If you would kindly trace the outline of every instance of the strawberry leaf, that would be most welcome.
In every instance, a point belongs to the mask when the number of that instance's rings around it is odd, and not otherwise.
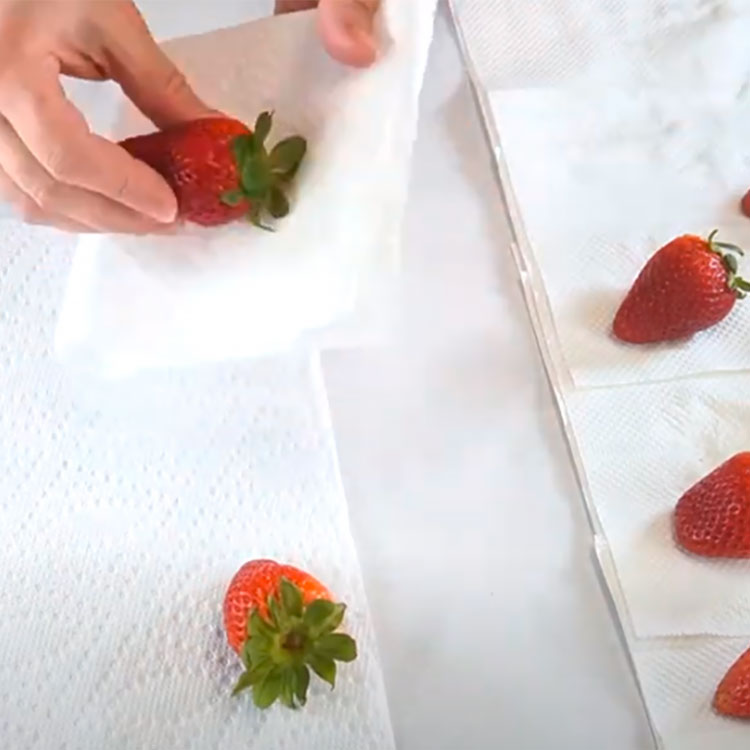
[[[297,171],[307,151],[307,143],[305,139],[300,136],[293,136],[279,142],[272,150],[269,157],[269,161],[271,169],[274,173],[283,177],[288,178],[292,177]]]
[[[287,615],[295,617],[302,617],[303,611],[303,601],[301,593],[298,587],[286,578],[282,578],[280,584],[281,601],[284,609]]]
[[[290,670],[286,670],[283,672],[282,685],[280,695],[280,699],[285,706],[289,708],[295,708],[294,677],[294,671]]]
[[[744,292],[750,292],[750,283],[744,279],[738,277],[733,280],[733,287],[740,290]]]
[[[243,191],[239,189],[235,189],[224,192],[221,197],[221,201],[226,205],[233,207],[237,206],[245,200],[245,195]]]
[[[307,691],[309,686],[310,678],[309,669],[304,665],[297,665],[294,669],[295,682],[294,683],[294,688],[297,699],[301,705],[305,705],[307,698]]]
[[[343,619],[345,611],[345,605],[341,604],[337,604],[323,599],[319,599],[312,602],[307,608],[304,615],[304,622],[308,627],[311,638],[315,638],[330,633],[339,627]]]
[[[331,633],[321,637],[315,644],[315,651],[318,655],[339,661],[346,662],[350,662],[355,660],[357,656],[356,642],[349,635],[342,633]]]
[[[272,113],[266,111],[261,113],[257,118],[254,129],[254,133],[255,141],[258,147],[262,147],[271,131],[273,118]]]
[[[288,619],[286,613],[281,606],[277,598],[273,595],[269,595],[268,600],[268,608],[272,621],[280,631],[286,629],[288,625]]]
[[[307,658],[307,662],[316,674],[322,679],[330,684],[332,688],[335,687],[336,671],[336,665],[332,658],[319,655],[313,651]]]
[[[723,261],[725,266],[732,274],[736,274],[738,271],[738,263],[737,258],[733,255],[723,255]]]
[[[253,686],[253,699],[256,706],[261,709],[269,708],[279,697],[282,689],[283,681],[283,672],[281,668],[276,667],[266,674],[262,680]]]
[[[232,696],[236,696],[241,692],[249,688],[254,684],[253,679],[253,673],[249,670],[242,673],[234,687],[232,692]]]
[[[245,135],[240,135],[233,139],[231,146],[235,161],[237,165],[242,165],[254,149],[254,139],[252,135],[247,134]]]
[[[268,210],[273,218],[278,219],[286,217],[290,211],[289,201],[283,191],[275,185],[270,188],[267,203]]]
[[[241,178],[243,189],[247,196],[254,198],[263,198],[266,194],[268,190],[270,182],[270,175],[263,158],[257,155],[248,157],[244,162],[242,167]]]
[[[269,639],[274,635],[276,631],[272,624],[265,620],[260,614],[257,608],[254,608],[248,620],[248,636],[257,636],[261,639]]]

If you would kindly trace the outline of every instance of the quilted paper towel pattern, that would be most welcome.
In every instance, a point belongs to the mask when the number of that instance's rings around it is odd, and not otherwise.
[[[0,565],[3,571],[0,608],[0,747],[24,750],[112,748],[139,750],[174,748],[245,750],[380,750],[394,745],[371,624],[337,468],[318,367],[302,357],[238,367],[208,367],[179,374],[172,372],[111,384],[71,377],[55,361],[50,349],[64,272],[73,248],[56,233],[6,224],[0,260]],[[310,569],[349,604],[347,623],[360,645],[360,659],[342,671],[335,693],[316,684],[304,712],[254,710],[248,697],[232,699],[229,694],[241,667],[223,639],[220,612],[224,589],[236,568],[248,558],[275,557]]]

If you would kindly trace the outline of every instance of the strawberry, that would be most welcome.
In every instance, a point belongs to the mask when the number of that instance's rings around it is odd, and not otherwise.
[[[297,172],[306,152],[306,140],[295,135],[278,143],[269,153],[264,145],[272,126],[272,113],[264,112],[259,115],[252,133],[242,122],[226,117],[212,117],[179,124],[165,130],[124,140],[119,144],[134,157],[148,164],[166,180],[177,196],[179,218],[206,226],[221,225],[246,216],[255,224],[264,228],[262,218],[264,211],[277,220],[289,214],[289,204],[284,189]]]
[[[742,654],[729,670],[719,685],[715,694],[713,706],[718,713],[725,716],[744,719],[750,719],[750,649]]]
[[[731,558],[750,558],[750,452],[743,452],[732,457],[687,491],[678,501],[674,516],[674,528],[676,541],[684,550],[701,556]]]
[[[243,565],[233,578],[225,595],[223,610],[225,628],[230,646],[239,653],[246,668],[234,688],[234,694],[252,687],[254,703],[260,708],[266,708],[279,699],[288,707],[294,708],[305,703],[310,677],[309,668],[333,687],[336,675],[336,661],[349,662],[356,658],[356,643],[349,635],[335,632],[344,618],[345,604],[333,603],[331,593],[310,574],[288,565],[281,565],[271,560],[254,560]]]
[[[728,315],[737,300],[750,290],[750,284],[736,275],[738,270],[737,258],[731,253],[743,254],[741,249],[733,245],[715,241],[715,231],[706,240],[690,234],[678,237],[656,252],[644,267],[618,310],[613,323],[613,333],[620,340],[637,344],[683,339],[718,323]]]
[[[748,191],[741,200],[740,206],[742,213],[749,217],[750,217],[750,191]]]

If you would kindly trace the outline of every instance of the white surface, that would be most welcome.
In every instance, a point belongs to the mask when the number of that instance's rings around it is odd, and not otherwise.
[[[111,389],[77,379],[69,382],[44,347],[51,330],[37,313],[40,298],[67,259],[54,233],[23,229],[5,240],[18,253],[5,255],[0,293],[6,302],[0,378],[0,473],[1,477],[0,566],[4,572],[0,600],[0,746],[14,750],[186,748],[240,750],[293,750],[301,745],[312,750],[393,749],[393,739],[375,641],[336,465],[331,430],[317,360],[312,368],[306,356],[256,364],[252,372],[225,367],[132,380]],[[233,574],[247,559],[271,557],[310,570],[348,604],[346,626],[358,640],[358,661],[339,670],[336,691],[315,682],[306,711],[293,715],[279,705],[264,715],[253,708],[249,693],[233,700],[230,690],[243,668],[227,644],[221,621],[222,597]],[[14,298],[9,290],[20,281],[22,293]]]
[[[673,492],[680,461],[670,451],[680,424],[700,434],[680,457],[698,467],[708,444],[714,453],[724,447],[723,430],[738,440],[727,390],[713,402],[691,378],[664,384],[659,397],[647,390],[585,389],[580,387],[690,375],[712,369],[743,368],[743,342],[736,346],[718,328],[715,348],[698,337],[689,346],[655,350],[648,359],[626,355],[604,336],[608,302],[595,299],[630,258],[617,248],[621,238],[641,252],[645,243],[628,222],[678,221],[680,214],[739,225],[736,203],[741,175],[718,166],[725,150],[741,164],[744,148],[736,138],[744,107],[747,68],[742,54],[735,63],[717,42],[736,47],[749,19],[741,4],[716,0],[667,6],[646,1],[600,3],[599,14],[589,18],[580,4],[566,0],[546,0],[524,19],[531,47],[551,28],[563,38],[585,41],[585,30],[608,18],[613,27],[611,54],[600,49],[591,59],[570,48],[579,86],[558,86],[566,76],[545,79],[540,56],[536,91],[490,91],[482,100],[493,121],[490,128],[513,221],[524,288],[569,433],[571,450],[585,489],[594,527],[615,540],[615,562],[626,586],[627,605],[619,608],[625,630],[631,631],[631,613],[640,632],[675,635],[704,630],[747,632],[747,606],[739,571],[730,565],[715,565],[713,571],[699,570],[692,581],[670,548],[657,470],[643,451],[662,452],[665,492]],[[686,735],[695,730],[690,748],[737,747],[748,741],[743,727],[714,718],[708,709],[716,678],[727,668],[726,654],[735,644],[721,641],[690,656],[692,638],[630,640],[655,729],[669,749],[687,747]],[[524,47],[496,47],[492,53],[506,70]],[[693,86],[709,101],[706,109],[692,108]],[[470,18],[486,5],[466,0],[460,5]],[[471,50],[483,38],[475,24],[466,42]],[[684,687],[678,683],[702,662],[701,674]],[[477,77],[488,81],[488,69],[480,54]],[[570,170],[584,189],[566,183]],[[681,112],[674,103],[690,87]],[[504,12],[497,5],[489,26]],[[639,658],[642,653],[657,654],[649,662]],[[552,92],[540,84],[558,85]],[[619,576],[610,572],[610,586]]]
[[[746,40],[750,24],[750,12],[743,20],[709,31],[726,41],[727,54],[710,56],[705,37],[694,52],[718,67],[746,68],[728,81],[710,80],[686,98],[681,78],[659,87],[550,89],[491,92],[490,100],[526,234],[540,271],[559,341],[571,379],[579,387],[651,381],[717,371],[743,370],[750,367],[750,344],[743,333],[750,323],[750,306],[739,304],[718,327],[688,340],[660,346],[629,346],[614,339],[610,333],[615,312],[642,267],[657,248],[683,233],[705,236],[715,227],[723,240],[743,246],[750,244],[750,222],[739,212],[739,200],[750,182],[750,154],[744,124],[750,117],[750,88],[742,85],[743,76],[750,82],[750,61],[741,61],[729,50],[739,28]]]
[[[441,14],[426,82],[407,216],[400,334],[392,348],[381,351],[328,353],[324,361],[345,488],[379,641],[397,743],[400,750],[586,749],[649,750],[653,744],[633,678],[595,573],[590,551],[591,536],[518,286],[492,164],[454,41]]]
[[[593,500],[615,562],[635,635],[640,637],[708,634],[750,636],[750,561],[708,560],[681,552],[674,543],[672,528],[673,511],[680,496],[700,479],[750,443],[750,378],[742,374],[686,379],[677,382],[575,392],[567,397],[571,418]]]
[[[748,725],[744,722],[730,721],[717,715],[711,706],[716,688],[728,669],[747,648],[747,638],[706,637],[637,639],[626,625],[625,634],[638,670],[640,683],[655,723],[660,729],[659,743],[662,750],[746,750]],[[628,623],[628,613],[613,561],[604,542],[597,544],[597,554],[623,622]]]
[[[210,105],[251,124],[261,110],[277,112],[270,143],[297,132],[308,138],[308,153],[294,186],[293,210],[274,232],[261,232],[242,222],[216,230],[189,226],[174,237],[83,236],[76,254],[57,335],[57,347],[63,360],[87,370],[122,376],[148,368],[184,366],[284,352],[302,336],[334,325],[375,293],[396,264],[397,235],[402,218],[418,104],[437,0],[386,0],[380,18],[381,57],[375,66],[362,71],[337,64],[325,53],[316,36],[314,13],[297,13],[170,41],[164,48]],[[118,139],[153,129],[133,107],[126,108],[113,131]]]
[[[406,230],[404,293],[399,340],[389,351],[328,355],[325,366],[347,496],[377,634],[399,750],[585,749],[650,750],[651,741],[637,692],[593,567],[589,531],[517,283],[491,162],[452,37],[442,17],[428,72]],[[173,36],[248,19],[251,0],[212,2],[196,2],[189,12],[171,2],[149,3],[147,17],[161,36]],[[0,318],[5,367],[14,342],[12,320],[29,313],[50,333],[63,280],[51,273],[33,311],[28,294],[10,284],[7,291],[27,306]],[[16,273],[26,275],[50,262],[51,255],[36,256],[32,242],[14,263]],[[31,383],[43,349],[25,352]],[[22,420],[11,427],[33,442],[35,432]],[[246,366],[242,378],[252,377],[254,365]]]

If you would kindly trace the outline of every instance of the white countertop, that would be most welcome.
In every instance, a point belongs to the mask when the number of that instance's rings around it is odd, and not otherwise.
[[[397,742],[400,750],[569,749],[645,750],[653,745],[637,689],[591,554],[591,536],[546,377],[534,343],[508,245],[508,231],[492,163],[445,9],[440,14],[425,87],[404,241],[405,303],[398,340],[385,351],[328,354],[325,363],[343,478],[379,641]]]
[[[636,686],[590,552],[591,536],[543,368],[534,343],[508,246],[508,231],[487,145],[444,8],[440,15],[426,81],[404,241],[404,303],[397,340],[385,350],[330,353],[324,360],[344,483],[379,642],[397,743],[400,750],[573,750],[648,750],[652,743]],[[174,36],[249,19],[269,3],[237,0],[195,4],[194,13],[176,13],[177,3],[143,0],[145,15],[159,36]]]

